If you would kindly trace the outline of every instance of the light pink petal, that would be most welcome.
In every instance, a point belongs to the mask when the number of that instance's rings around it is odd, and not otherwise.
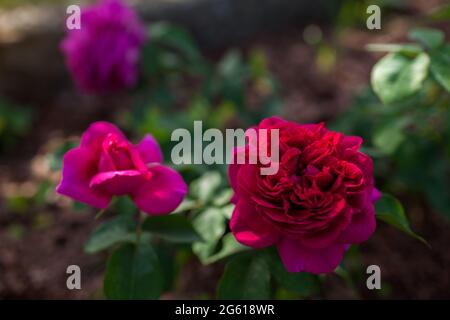
[[[161,163],[163,159],[163,156],[160,148],[158,143],[154,138],[154,137],[149,134],[147,134],[136,146],[136,148],[145,164],[146,163],[149,163],[156,162]]]
[[[348,227],[342,232],[337,242],[344,244],[348,244],[361,243],[369,239],[369,238],[374,232],[376,228],[376,221],[374,207],[371,203],[365,209],[360,212],[353,215],[352,220]]]
[[[162,215],[170,213],[177,208],[187,193],[187,186],[178,172],[168,167],[157,164],[150,167],[149,170],[152,175],[148,180],[132,193],[132,197],[139,209],[151,215]]]
[[[278,241],[280,237],[278,230],[267,221],[262,216],[258,214],[255,208],[256,204],[249,200],[245,199],[240,199],[233,212],[230,223],[230,228],[238,242],[253,248],[263,248],[272,245]]]
[[[313,249],[303,246],[297,241],[284,238],[277,245],[279,254],[285,267],[288,272],[306,272],[316,274],[329,273],[334,271],[342,259],[345,251],[345,246],[335,244],[323,249]]]
[[[92,178],[90,183],[90,187],[96,190],[100,190],[108,193],[112,195],[123,195],[131,193],[141,186],[144,183],[146,174],[136,170],[125,170],[123,171],[115,171],[105,172],[99,173]]]
[[[98,190],[94,190],[89,186],[91,178],[96,172],[97,160],[88,149],[79,147],[69,151],[64,155],[62,173],[62,179],[56,190],[60,194],[65,195],[73,199],[101,209],[106,208],[111,200],[111,196],[107,193]]]
[[[98,121],[100,122],[95,122],[91,124],[87,130],[83,134],[81,140],[80,146],[99,152],[99,151],[102,146],[103,141],[108,134],[112,133],[116,135],[121,139],[126,140],[126,138],[120,130],[114,125],[108,122],[102,121]]]

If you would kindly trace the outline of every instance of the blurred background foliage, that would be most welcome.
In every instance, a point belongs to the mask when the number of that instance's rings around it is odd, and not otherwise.
[[[448,37],[449,6],[437,6],[416,18],[409,2],[400,0],[370,1],[343,0],[325,23],[305,23],[290,41],[303,44],[312,55],[303,56],[305,69],[296,69],[299,80],[292,81],[296,91],[307,92],[297,109],[289,110],[288,91],[272,71],[275,57],[256,41],[256,45],[233,45],[208,51],[187,28],[168,22],[153,22],[148,29],[150,39],[142,54],[141,79],[139,86],[125,96],[99,97],[107,107],[87,117],[71,134],[79,134],[88,123],[105,117],[116,123],[136,140],[147,132],[152,133],[161,145],[167,163],[174,143],[170,139],[171,132],[177,128],[193,129],[193,121],[203,119],[203,128],[248,128],[267,116],[278,115],[295,120],[327,121],[327,126],[345,133],[364,137],[364,151],[374,159],[377,187],[401,199],[405,209],[395,198],[385,197],[378,207],[382,220],[414,236],[406,216],[432,246],[443,248],[431,235],[422,216],[436,212],[444,216],[444,230],[448,235],[450,212],[450,113],[449,76],[450,56]],[[251,251],[237,243],[229,232],[228,223],[233,207],[229,202],[231,195],[225,166],[184,165],[177,167],[189,183],[189,195],[174,214],[166,217],[148,217],[142,223],[143,256],[153,256],[152,264],[156,271],[144,278],[155,283],[151,292],[141,290],[149,297],[235,298],[268,298],[291,299],[331,297],[328,291],[342,292],[334,277],[351,290],[350,298],[396,298],[403,288],[395,289],[396,274],[387,277],[380,292],[369,294],[365,288],[365,261],[377,262],[383,252],[368,257],[355,246],[346,254],[345,262],[336,270],[336,275],[318,277],[305,274],[287,274],[273,250]],[[90,298],[102,298],[100,278],[105,271],[105,295],[116,299],[121,293],[108,284],[111,278],[124,273],[121,262],[128,260],[134,244],[136,224],[134,205],[126,198],[116,199],[111,207],[94,221],[91,208],[56,196],[53,191],[59,177],[63,153],[78,144],[78,136],[45,135],[45,145],[31,147],[33,155],[26,168],[19,167],[16,180],[2,180],[0,228],[5,232],[6,243],[23,254],[22,242],[35,241],[36,233],[55,240],[57,249],[72,241],[61,234],[75,232],[72,256],[80,257],[81,248],[94,257],[82,262],[95,280],[90,283]],[[35,134],[44,112],[22,97],[16,101],[0,91],[0,143],[2,173],[14,167],[23,144]],[[353,99],[341,110],[332,107],[339,99],[325,89],[349,51],[355,48],[376,57],[369,61],[368,74],[362,83],[351,82]],[[404,34],[391,36],[375,31],[377,45],[369,46],[357,41],[359,34],[354,30],[365,30],[368,4],[378,4],[382,9],[382,25],[400,15],[400,21],[388,30],[399,27]],[[24,295],[25,290],[16,284],[21,282],[11,270],[0,283],[0,296],[13,297]],[[316,117],[303,117],[309,95],[325,100],[330,113],[319,110]],[[6,8],[29,4],[51,4],[56,1],[5,0],[0,6]],[[70,105],[71,95],[60,98],[72,108],[92,107],[92,97],[77,98],[77,106]],[[12,269],[7,260],[12,253],[0,245],[0,264]],[[437,258],[442,276],[448,274],[446,256]],[[34,289],[47,284],[35,279],[35,272],[26,279]],[[54,264],[64,278],[63,266],[50,259],[43,264],[45,270]],[[411,28],[436,23],[435,30]],[[49,296],[67,297],[67,293],[55,290]],[[407,246],[415,249],[422,244],[411,239]],[[105,252],[113,252],[104,271]],[[331,85],[339,92],[344,84],[336,82]],[[317,88],[306,86],[300,82],[318,83]],[[129,263],[143,264],[139,255]],[[446,293],[435,292],[433,297],[449,297]],[[310,65],[315,69],[312,76],[305,67]],[[417,292],[407,292],[403,295],[416,297]],[[352,59],[352,63],[362,55],[359,51]],[[405,28],[404,17],[412,19]],[[73,257],[63,256],[61,264]],[[116,99],[122,107],[112,107]]]

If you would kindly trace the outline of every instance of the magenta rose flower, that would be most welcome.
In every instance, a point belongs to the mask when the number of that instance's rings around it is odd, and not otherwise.
[[[262,121],[255,129],[279,129],[279,171],[273,175],[260,175],[260,164],[233,164],[229,166],[229,179],[234,192],[232,202],[236,204],[230,223],[231,230],[240,243],[255,248],[261,248],[276,245],[285,268],[290,272],[307,272],[316,274],[332,272],[338,265],[349,245],[366,241],[376,229],[374,202],[381,196],[374,186],[372,159],[358,150],[363,142],[361,138],[327,130],[323,124],[312,124],[302,125],[277,118],[269,118]],[[248,146],[235,149],[235,153],[244,151],[247,156],[254,149]]]
[[[136,83],[138,76],[138,65],[140,54],[140,50],[145,41],[146,35],[144,26],[139,20],[135,12],[118,0],[104,0],[98,4],[84,8],[81,13],[81,29],[70,30],[61,45],[69,70],[77,85],[81,90],[90,93],[99,93],[112,92],[131,87]]]
[[[187,192],[187,187],[180,174],[174,170],[161,164],[162,158],[162,153],[156,141],[151,135],[147,135],[136,145],[131,144],[117,127],[107,122],[95,122],[83,133],[79,147],[69,150],[64,156],[61,182],[57,187],[57,192],[100,209],[106,208],[110,202],[113,196],[129,195],[139,209],[148,214],[155,215],[161,215],[170,213],[180,204]]]

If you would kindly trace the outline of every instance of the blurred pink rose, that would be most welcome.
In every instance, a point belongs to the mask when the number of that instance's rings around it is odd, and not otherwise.
[[[346,249],[352,244],[366,241],[374,232],[376,225],[373,203],[379,198],[380,194],[374,187],[372,159],[358,150],[363,142],[361,138],[327,130],[322,124],[312,124],[302,125],[277,118],[269,118],[262,121],[256,129],[279,129],[280,164],[278,172],[273,175],[260,175],[259,164],[234,164],[229,166],[229,179],[235,194],[232,200],[236,205],[230,223],[231,230],[240,243],[255,248],[260,248],[275,245],[288,272],[308,272],[316,274],[332,272],[339,264]],[[234,150],[236,152],[254,152],[248,145],[244,148]]]
[[[151,215],[161,215],[170,213],[180,204],[187,192],[187,187],[180,174],[174,170],[161,164],[162,154],[157,142],[151,135],[146,135],[138,145],[131,144],[117,127],[107,122],[94,122],[82,136],[80,146],[68,151],[64,156],[61,182],[57,187],[57,192],[100,209],[106,208],[110,202],[113,196],[128,195],[133,199],[139,209]]]
[[[82,9],[81,16],[81,29],[69,30],[67,35],[61,44],[61,48],[65,56],[67,66],[78,87],[82,90],[89,93],[99,93],[112,92],[131,87],[135,84],[138,78],[138,66],[141,48],[145,41],[145,28],[134,11],[119,0],[104,0],[99,3]]]

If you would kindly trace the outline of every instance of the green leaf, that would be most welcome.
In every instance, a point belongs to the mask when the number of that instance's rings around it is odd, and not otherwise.
[[[431,49],[436,48],[440,46],[444,43],[445,39],[445,35],[442,31],[428,28],[415,28],[409,32],[409,38],[418,42],[422,44],[426,47]]]
[[[427,76],[430,60],[427,54],[421,53],[412,59],[408,58],[401,54],[397,53],[390,53],[378,62],[373,68],[371,76],[371,81],[373,88],[384,104],[390,104],[404,99],[418,92],[421,88],[423,82]]]
[[[233,194],[233,190],[230,188],[228,188],[223,190],[214,198],[213,203],[216,206],[223,206],[230,203],[231,198]]]
[[[382,194],[381,200],[377,201],[375,206],[376,214],[377,219],[381,220],[395,227],[409,235],[419,240],[425,244],[428,245],[425,239],[414,233],[410,227],[409,222],[406,216],[402,205],[397,199],[390,195],[386,194]]]
[[[191,199],[187,198],[185,198],[178,207],[174,210],[172,214],[176,214],[187,211],[192,210],[197,208],[198,206],[197,202]]]
[[[132,244],[124,244],[112,253],[108,261],[104,282],[104,290],[105,296],[109,299],[156,299],[160,296],[163,286],[163,274],[157,257],[153,249],[149,243],[142,242],[138,245]]]
[[[250,248],[240,244],[236,240],[233,234],[230,232],[223,237],[221,250],[215,254],[209,257],[205,260],[205,263],[208,264],[216,262],[220,260],[228,257],[237,253],[245,251],[250,249]]]
[[[90,254],[98,252],[106,249],[120,242],[129,240],[129,233],[134,231],[136,224],[132,219],[132,217],[127,215],[121,215],[109,221],[105,222],[98,227],[93,233],[89,239],[86,243],[84,248],[85,252]]]
[[[143,230],[147,231],[168,241],[179,243],[190,243],[202,240],[191,224],[189,220],[184,216],[179,214],[171,214],[173,215],[147,217],[144,222],[142,226]]]
[[[450,93],[450,45],[447,45],[442,48],[433,50],[429,53],[431,61],[430,68],[432,74],[437,81]]]
[[[176,50],[190,63],[190,67],[195,71],[202,72],[204,67],[203,62],[203,58],[194,40],[186,30],[182,28],[165,22],[153,24],[150,29],[150,41],[164,45]]]
[[[226,228],[225,222],[225,218],[220,208],[209,208],[204,211],[200,213],[195,217],[193,221],[193,225],[195,229],[202,238],[204,242],[198,242],[194,243],[192,248],[194,252],[204,264],[207,260],[213,254],[220,239],[224,233]]]
[[[278,254],[272,254],[267,257],[270,259],[269,264],[271,273],[274,277],[279,285],[285,289],[297,293],[303,297],[308,297],[319,292],[320,286],[317,276],[307,273],[291,273],[287,272],[280,259]]]
[[[222,213],[226,219],[230,220],[233,212],[235,208],[235,205],[231,203],[227,205],[222,207],[222,209],[221,207]]]
[[[409,118],[402,118],[398,119],[394,119],[391,121],[384,122],[381,126],[377,128],[374,132],[373,142],[378,151],[386,155],[393,154],[404,140],[405,140],[406,136],[404,132],[405,128],[409,123]]]
[[[218,290],[218,299],[269,299],[271,294],[270,285],[270,270],[265,258],[261,256],[248,255],[237,257],[231,261],[226,265],[224,273],[219,283]]]
[[[199,200],[203,203],[207,203],[210,199],[211,200],[216,191],[219,187],[221,183],[222,179],[220,173],[216,171],[208,171],[198,179],[192,182],[190,188],[191,195]]]

